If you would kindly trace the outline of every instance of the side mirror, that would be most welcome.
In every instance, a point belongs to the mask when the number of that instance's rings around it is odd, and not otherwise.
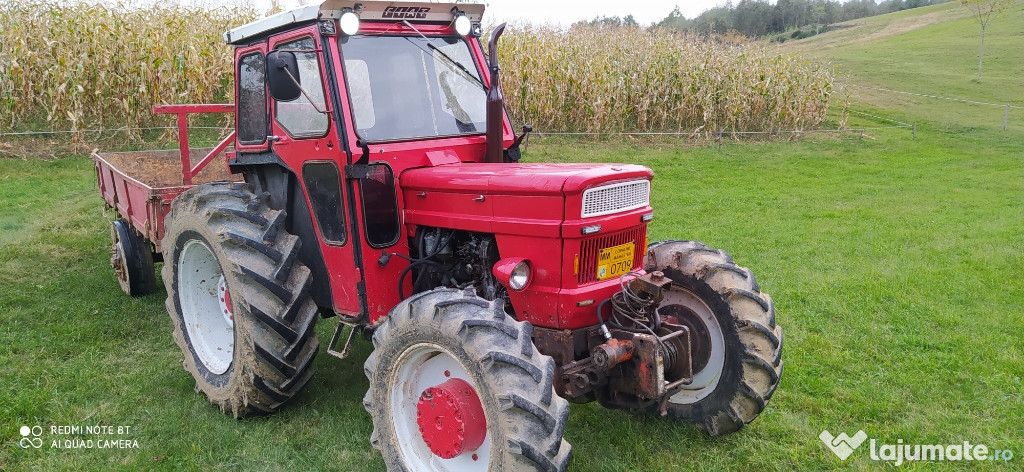
[[[290,101],[299,98],[302,93],[299,80],[299,70],[296,55],[292,52],[276,50],[268,54],[267,69],[267,78],[270,94],[277,101]]]

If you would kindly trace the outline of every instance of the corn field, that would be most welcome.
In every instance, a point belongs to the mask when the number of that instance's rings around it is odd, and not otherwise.
[[[637,28],[574,27],[567,31],[529,25],[512,27],[502,40],[503,83],[508,109],[514,120],[548,132],[682,132],[707,137],[721,129],[729,131],[771,131],[811,129],[824,119],[832,89],[832,73],[828,67],[807,64],[788,56],[773,55],[757,47]],[[136,7],[50,0],[0,0],[0,132],[15,130],[77,130],[93,128],[137,128],[169,125],[171,118],[154,116],[151,107],[163,103],[201,103],[231,101],[233,88],[231,48],[222,42],[222,32],[257,18],[256,11],[242,7],[196,8],[177,6]]]
[[[794,57],[772,54],[753,45],[703,39],[696,36],[626,27],[577,27],[564,31],[552,28],[525,26],[504,37],[501,49],[505,72],[503,84],[509,111],[520,122],[532,124],[537,130],[576,132],[681,132],[707,136],[718,131],[760,131],[805,130],[815,127],[825,118],[832,90],[833,75],[830,67],[805,63]]]
[[[0,115],[0,129],[30,129],[77,130],[86,127],[113,128],[127,127],[135,128],[171,122],[166,117],[157,122],[151,106],[163,103],[206,103],[231,99],[226,92],[232,90],[232,52],[220,36],[228,29],[256,18],[255,11],[240,9],[199,9],[160,5],[143,8],[45,0],[0,0]]]

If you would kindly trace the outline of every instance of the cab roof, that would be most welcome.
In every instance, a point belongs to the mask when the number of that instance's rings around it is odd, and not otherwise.
[[[224,39],[229,44],[240,44],[250,39],[262,36],[289,26],[316,20],[337,20],[346,9],[354,10],[360,17],[361,21],[409,21],[415,23],[440,23],[454,21],[453,7],[462,12],[474,23],[480,23],[484,10],[483,4],[426,3],[418,2],[326,0],[320,4],[315,4],[276,14],[224,32]]]

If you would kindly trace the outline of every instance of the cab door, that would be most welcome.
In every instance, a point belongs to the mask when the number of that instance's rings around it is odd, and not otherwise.
[[[412,275],[407,258],[410,254],[409,239],[414,229],[405,226],[401,209],[405,207],[396,177],[411,164],[402,151],[391,146],[364,143],[355,131],[350,86],[369,88],[368,77],[356,70],[347,70],[353,76],[346,76],[346,68],[342,66],[344,59],[337,35],[325,38],[325,46],[333,61],[332,66],[336,89],[344,123],[343,128],[349,148],[349,161],[346,169],[347,187],[356,220],[352,234],[359,234],[357,245],[357,257],[361,258],[368,316],[371,323],[375,323],[401,301],[400,293],[410,296]]]
[[[351,199],[347,194],[345,182],[345,169],[347,159],[342,140],[343,132],[336,120],[328,86],[329,80],[324,65],[329,64],[322,51],[322,39],[316,27],[312,26],[271,36],[268,46],[270,50],[286,50],[295,54],[299,69],[298,80],[304,92],[298,98],[288,101],[270,100],[271,126],[270,148],[295,173],[300,187],[289,191],[290,198],[305,198],[309,215],[293,215],[296,221],[311,221],[317,237],[315,245],[305,244],[302,251],[319,250],[319,255],[309,251],[304,257],[323,257],[327,279],[319,282],[329,284],[335,312],[354,317],[360,316],[363,312],[360,298],[363,277],[354,247],[361,239],[353,233]]]

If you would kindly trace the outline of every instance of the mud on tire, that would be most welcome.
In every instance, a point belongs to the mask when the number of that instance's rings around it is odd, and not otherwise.
[[[112,222],[111,231],[112,246],[111,251],[111,265],[123,291],[130,296],[137,297],[156,292],[156,281],[154,261],[151,246],[146,239],[126,221],[121,219],[117,219]]]
[[[782,355],[783,329],[776,325],[773,301],[769,295],[761,292],[751,270],[737,265],[724,251],[712,249],[699,242],[689,241],[668,241],[649,245],[643,267],[648,272],[658,270],[674,281],[659,310],[689,313],[693,319],[704,315],[711,346],[716,346],[702,371],[695,369],[693,387],[671,397],[666,407],[670,417],[688,422],[711,435],[727,434],[736,431],[757,417],[764,409],[776,389],[783,369]]]
[[[554,361],[536,350],[531,340],[532,326],[509,317],[500,302],[489,302],[476,296],[471,290],[438,289],[415,295],[396,306],[377,329],[373,337],[375,349],[363,366],[371,385],[364,399],[364,406],[372,416],[374,428],[370,443],[382,453],[389,470],[472,470],[561,471],[568,466],[572,447],[562,438],[569,411],[568,402],[555,394],[553,389]],[[443,381],[439,373],[425,372],[433,369],[466,380],[476,392],[485,415],[487,436],[475,455],[479,460],[467,459],[470,451],[447,461],[432,455],[416,425],[415,413],[409,418],[409,402],[415,403],[421,388],[408,389],[419,376],[435,375]]]
[[[196,379],[196,388],[223,411],[237,418],[275,411],[303,388],[313,374],[312,362],[318,350],[318,341],[313,330],[318,310],[309,295],[310,272],[298,259],[299,239],[284,230],[285,212],[269,208],[267,194],[255,195],[246,184],[215,183],[197,186],[181,194],[174,202],[166,220],[166,230],[162,245],[164,253],[163,281],[168,293],[166,306],[174,324],[174,338],[184,354],[184,366]]]

